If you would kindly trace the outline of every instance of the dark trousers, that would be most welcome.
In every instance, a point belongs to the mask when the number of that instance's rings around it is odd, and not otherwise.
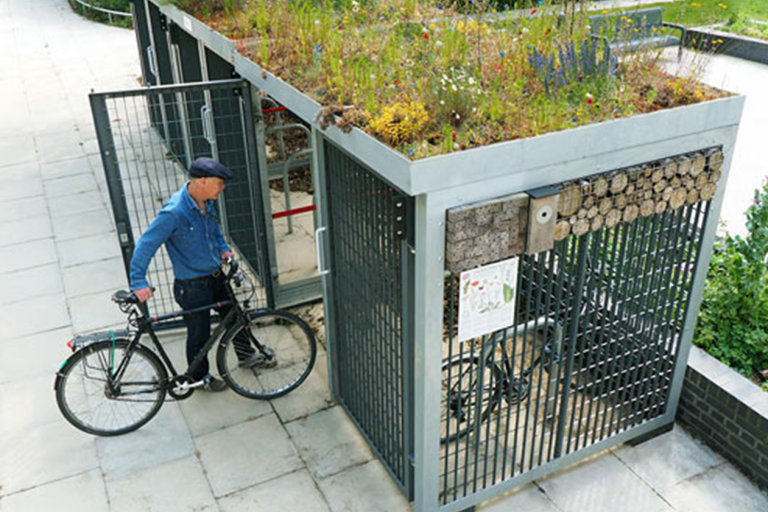
[[[177,303],[185,310],[200,307],[229,299],[225,286],[224,276],[220,274],[217,276],[191,280],[174,280],[174,296]],[[210,309],[198,312],[187,314],[183,316],[187,329],[186,355],[188,364],[192,362],[211,335],[211,322]],[[234,343],[238,357],[242,360],[247,358],[255,352],[245,334],[241,331]],[[190,376],[196,380],[200,380],[209,373],[209,362],[206,356]],[[216,309],[222,319],[226,316],[232,306],[224,306]]]

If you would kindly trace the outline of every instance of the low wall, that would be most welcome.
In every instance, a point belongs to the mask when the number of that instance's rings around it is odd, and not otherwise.
[[[691,351],[677,414],[677,419],[690,427],[697,436],[729,460],[764,488],[768,490],[768,392],[764,392],[756,385],[694,345]]]

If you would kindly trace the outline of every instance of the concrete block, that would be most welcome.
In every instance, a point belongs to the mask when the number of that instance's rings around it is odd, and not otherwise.
[[[48,295],[4,305],[0,310],[0,342],[69,326],[70,322],[66,300],[63,294]]]
[[[541,488],[561,512],[614,512],[618,510],[625,512],[671,512],[672,510],[648,485],[612,454],[608,453],[571,467],[537,482]]]
[[[93,437],[77,430],[63,420],[27,429],[22,433],[12,436],[0,436],[0,477],[2,484],[0,495],[3,500],[3,512],[5,507],[5,500],[8,495],[86,472],[98,468],[99,463],[96,453]]]
[[[129,288],[122,257],[118,257],[64,268],[62,274],[67,297],[72,298],[102,292],[114,293],[116,290]]]
[[[300,470],[261,484],[227,496],[219,500],[219,507],[222,512],[251,512],[274,511],[330,512],[329,506],[306,470]]]
[[[488,512],[508,512],[518,510],[524,510],[527,512],[559,512],[558,510],[547,497],[545,493],[538,488],[535,484],[529,483],[519,488],[510,493],[505,494],[483,503],[476,507],[477,511]]]
[[[268,401],[256,400],[251,400],[241,396],[230,390],[216,394],[200,392],[195,392],[192,397],[180,403],[180,406],[192,436],[197,437],[203,435],[264,416],[272,412],[272,408]],[[177,369],[186,368],[185,349],[185,340],[173,345],[181,352],[176,357],[172,356],[172,360],[180,363]],[[216,367],[214,362],[210,360],[212,372]],[[213,358],[209,354],[209,360]]]
[[[0,294],[0,305],[8,304],[42,296],[58,294],[64,292],[63,283],[58,264],[48,264],[41,266],[17,271],[0,275],[0,290],[9,290],[13,293]]]
[[[122,480],[141,473],[171,461],[192,455],[195,449],[178,405],[174,403],[165,403],[155,418],[138,430],[128,435],[113,437],[103,437],[95,438],[103,471],[108,482]]]
[[[97,235],[68,240],[59,242],[57,246],[62,267],[64,267],[97,261],[121,256],[120,247],[115,234],[109,236]]]
[[[71,477],[38,486],[6,497],[2,499],[2,512],[29,512],[49,510],[53,508],[58,512],[110,512],[108,500],[99,469],[95,469]]]
[[[0,384],[13,382],[40,376],[44,376],[48,381],[46,398],[50,401],[52,376],[58,369],[62,363],[71,353],[65,344],[73,336],[70,327],[64,328],[0,342]],[[18,364],[21,360],[25,364]]]
[[[330,403],[330,397],[328,385],[327,362],[325,354],[319,352],[314,367],[308,378],[295,390],[284,396],[271,401],[276,413],[283,422],[289,422],[329,407]]]
[[[292,472],[302,467],[302,463],[298,456],[283,427],[274,415],[269,415],[228,428],[197,438],[196,443],[215,496],[220,497]]]
[[[143,471],[133,473],[121,480],[107,480],[106,486],[110,497],[111,512],[160,511],[181,511],[216,512],[218,509],[200,462],[195,456],[190,455],[180,459],[155,466]]]
[[[46,194],[49,198],[71,196],[76,196],[89,191],[98,191],[98,187],[95,179],[92,173],[84,173],[71,176],[67,176],[46,180],[44,183]],[[74,197],[70,200],[76,200]]]
[[[747,477],[728,464],[723,464],[682,482],[663,493],[663,497],[680,512],[716,512],[737,510],[741,512],[763,512],[768,509],[768,497],[750,482]]]
[[[314,478],[324,478],[340,472],[348,467],[361,464],[373,459],[373,455],[368,447],[367,443],[342,408],[337,406],[286,424],[286,428],[306,465]]]
[[[87,215],[75,214],[56,217],[52,218],[54,235],[57,241],[61,241],[93,235],[107,235],[114,231],[110,217],[106,215]]]
[[[663,492],[680,482],[695,475],[699,474],[712,467],[723,463],[724,459],[709,448],[694,439],[679,426],[675,426],[672,432],[659,436],[634,447],[625,445],[615,450],[615,455],[620,459],[648,484],[659,492]]]
[[[3,263],[0,274],[9,273],[25,269],[58,262],[56,247],[52,239],[45,239],[12,246],[4,247],[0,247],[0,259]]]
[[[329,503],[333,512],[410,512],[411,508],[409,504],[380,462],[374,460],[365,464],[353,467],[326,479],[320,480],[318,484]]]

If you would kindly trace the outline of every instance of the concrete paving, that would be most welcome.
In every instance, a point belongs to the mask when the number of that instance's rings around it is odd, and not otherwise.
[[[138,65],[134,33],[85,21],[72,13],[65,0],[0,0],[0,153],[1,199],[5,207],[0,212],[0,405],[0,512],[55,510],[59,512],[210,511],[408,511],[410,507],[343,411],[329,402],[324,352],[309,379],[295,392],[273,402],[250,402],[230,392],[213,395],[198,393],[185,402],[165,404],[158,417],[137,432],[117,438],[95,438],[73,429],[59,415],[52,392],[53,375],[68,353],[65,343],[72,334],[122,324],[124,318],[108,299],[114,289],[125,285],[87,100],[88,90],[120,89],[137,85]],[[478,507],[489,511],[730,511],[755,512],[768,510],[768,498],[722,458],[678,428],[636,448],[621,446]],[[743,68],[735,86],[747,88],[746,80],[754,80],[755,95],[759,83],[766,83],[768,71],[717,58],[713,62],[730,77]],[[757,121],[742,128],[737,149],[743,155],[759,137]],[[173,333],[164,336],[164,343],[174,360],[183,361],[183,341]],[[738,175],[748,166],[747,156],[740,156]],[[750,97],[747,115],[760,103]]]

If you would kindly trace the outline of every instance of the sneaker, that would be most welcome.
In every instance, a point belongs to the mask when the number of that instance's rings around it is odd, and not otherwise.
[[[244,360],[240,361],[239,364],[240,367],[249,368],[267,368],[275,366],[277,362],[276,358],[267,356],[261,352],[256,352]],[[267,351],[270,349],[266,349]],[[270,356],[273,354],[269,354]]]
[[[226,383],[222,380],[217,378],[210,374],[207,374],[203,379],[203,390],[210,392],[219,392],[224,391],[228,387]]]

